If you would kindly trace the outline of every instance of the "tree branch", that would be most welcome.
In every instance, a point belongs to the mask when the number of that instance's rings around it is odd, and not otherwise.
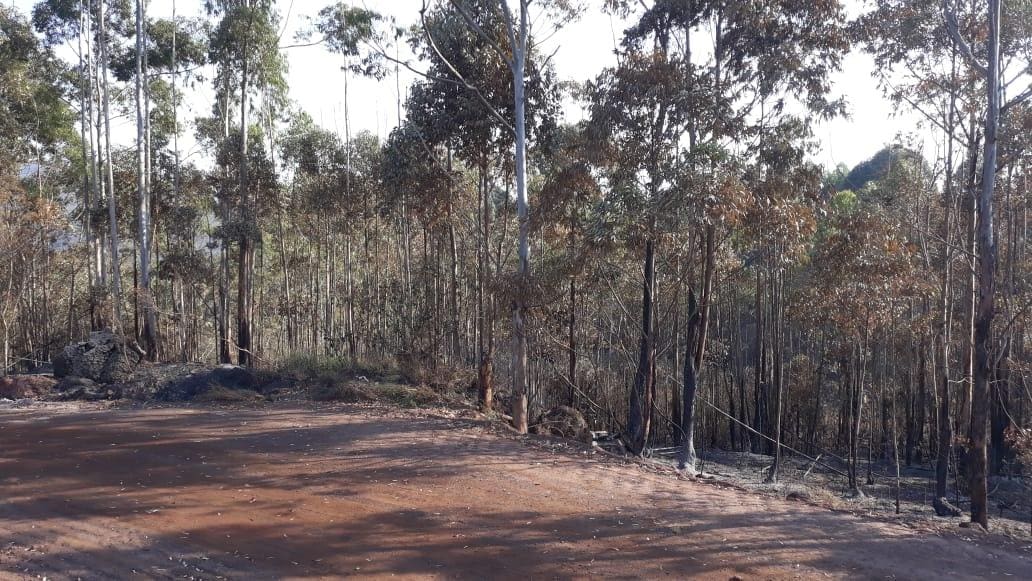
[[[511,67],[512,63],[511,57],[507,55],[500,45],[484,31],[482,27],[476,23],[472,16],[459,0],[449,0],[449,4],[455,8],[467,25],[491,47],[499,56],[499,57]]]
[[[943,12],[947,30],[954,44],[970,65],[982,74],[982,76],[987,76],[988,72],[987,67],[976,58],[970,46],[964,39],[960,33],[958,20],[955,12],[950,9],[950,0],[943,0]]]
[[[469,83],[465,79],[443,54],[439,49],[433,38],[429,28],[426,23],[425,14],[426,5],[424,0],[423,8],[420,12],[420,18],[423,31],[429,45],[436,55],[442,62],[453,76],[468,90],[474,93],[475,95],[487,109],[490,114],[506,129],[511,133],[515,134],[515,130],[512,126],[491,104],[482,93],[479,89]]]
[[[1032,97],[1032,84],[1021,93],[1009,101],[1001,107],[1000,112],[1001,118],[1011,107],[1018,105]]]

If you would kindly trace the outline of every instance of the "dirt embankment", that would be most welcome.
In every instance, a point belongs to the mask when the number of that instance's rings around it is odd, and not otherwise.
[[[557,450],[501,435],[479,422],[352,406],[269,406],[250,409],[161,408],[107,409],[85,405],[0,410],[0,532],[0,578],[102,579],[151,578],[319,579],[345,576],[439,578],[691,577],[713,579],[872,578],[1032,578],[1031,548],[989,535],[927,535],[896,525],[717,486],[683,481],[598,455],[575,443]]]

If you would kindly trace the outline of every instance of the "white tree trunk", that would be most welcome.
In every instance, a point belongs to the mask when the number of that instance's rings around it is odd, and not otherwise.
[[[529,238],[529,205],[526,178],[527,165],[526,150],[525,71],[528,27],[526,2],[521,2],[521,28],[513,33],[518,45],[513,47],[512,68],[514,82],[516,199],[517,203],[518,229],[519,282],[516,296],[513,302],[513,423],[520,434],[528,431],[528,393],[529,389],[528,360],[528,348],[526,330],[526,294],[529,290],[530,257]]]
[[[146,49],[144,0],[136,0],[136,69],[135,96],[137,112],[137,180],[138,212],[138,231],[140,283],[136,299],[144,314],[144,324],[142,334],[143,346],[148,358],[154,360],[156,353],[156,318],[153,299],[150,286],[150,208],[148,186],[148,140],[147,136],[148,118],[148,109],[144,92],[144,53]]]
[[[117,204],[114,187],[113,164],[111,158],[111,146],[110,109],[107,68],[108,58],[108,42],[106,26],[105,0],[99,0],[99,26],[101,49],[101,60],[98,64],[102,72],[101,93],[104,124],[104,144],[108,205],[110,254],[112,297],[114,320],[113,326],[116,332],[122,332],[122,295],[119,250],[119,240],[117,224]]]

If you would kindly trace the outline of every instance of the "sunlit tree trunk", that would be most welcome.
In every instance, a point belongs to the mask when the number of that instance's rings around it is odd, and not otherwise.
[[[145,23],[144,0],[136,0],[136,78],[135,82],[137,117],[137,185],[138,207],[139,283],[139,295],[136,300],[141,304],[144,317],[142,333],[143,347],[147,358],[153,361],[157,354],[157,323],[154,298],[151,291],[150,252],[151,242],[150,238],[151,230],[150,204],[147,183],[147,118],[148,114],[144,96],[144,78]]]
[[[530,224],[526,174],[527,170],[526,102],[525,95],[525,69],[528,52],[529,29],[528,0],[520,0],[520,23],[517,29],[514,23],[507,2],[502,0],[501,4],[508,18],[512,45],[512,69],[514,84],[515,135],[515,167],[518,228],[519,284],[512,306],[513,320],[513,423],[519,433],[526,433],[528,428],[528,394],[529,390],[528,361],[528,346],[526,330],[527,309],[526,296],[530,289],[530,255],[529,236]]]

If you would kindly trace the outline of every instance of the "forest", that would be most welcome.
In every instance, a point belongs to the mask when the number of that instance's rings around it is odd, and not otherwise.
[[[989,527],[994,478],[1028,478],[1032,467],[1032,186],[1032,3],[1027,0],[807,0],[418,0],[405,23],[385,13],[387,2],[203,0],[177,14],[176,0],[41,0],[29,11],[0,3],[0,320],[4,376],[46,368],[61,349],[103,329],[121,336],[149,363],[228,364],[266,371],[299,364],[399,370],[415,384],[460,390],[477,407],[526,434],[548,412],[564,406],[582,414],[592,431],[614,433],[631,456],[674,447],[679,470],[695,475],[702,451],[725,450],[769,456],[764,479],[776,483],[786,456],[836,464],[854,496],[873,483],[872,472],[928,465],[934,486],[927,510]],[[850,115],[850,97],[831,81],[852,51],[876,62],[876,84],[896,109],[916,115],[929,146],[902,135],[855,168],[817,163],[817,124]],[[562,79],[545,39],[586,14],[601,12],[623,25],[590,39],[613,63],[593,78]],[[292,101],[286,51],[314,43],[330,51],[324,87],[339,94],[345,110],[333,127]],[[352,129],[354,85],[369,81],[397,87],[387,138]],[[307,10],[298,38],[283,36],[285,20]],[[185,105],[202,88],[214,97],[198,113]],[[571,102],[586,112],[574,122],[564,113]],[[132,135],[120,135],[112,122],[132,125]]]

